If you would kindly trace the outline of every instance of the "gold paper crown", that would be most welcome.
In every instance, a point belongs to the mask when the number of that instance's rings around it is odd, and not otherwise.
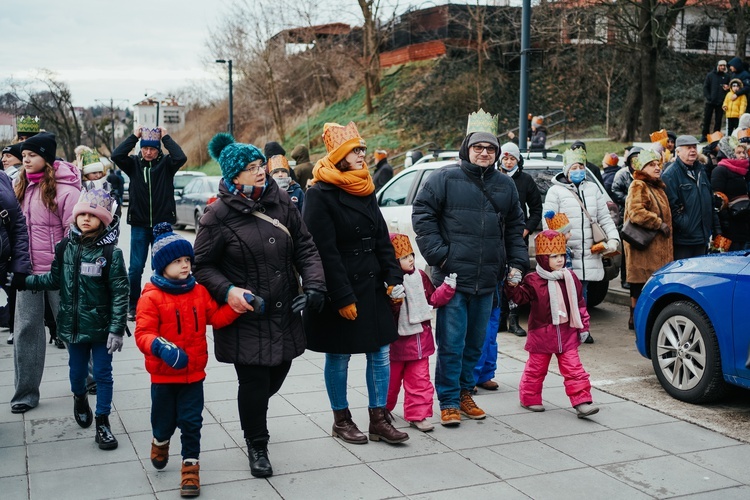
[[[545,219],[550,230],[554,230],[560,232],[566,232],[569,226],[570,222],[566,214],[562,213],[556,213],[552,211],[548,211],[545,215]]]
[[[653,142],[658,142],[662,140],[667,140],[668,138],[668,134],[666,129],[661,129],[661,130],[654,132],[653,131],[650,135],[650,141]]]
[[[661,163],[662,157],[658,152],[648,149],[644,149],[636,156],[632,159],[631,163],[632,169],[640,171],[646,165],[651,162],[654,161]]]
[[[100,162],[100,158],[99,154],[95,151],[91,150],[92,151],[84,151],[81,156],[82,166],[85,166],[91,164]]]
[[[710,144],[720,140],[723,136],[723,133],[720,131],[716,131],[712,133],[707,135],[707,142]]]
[[[39,133],[40,129],[39,121],[38,117],[22,116],[17,119],[17,133],[23,133],[26,135]]]
[[[278,169],[285,169],[286,171],[290,171],[290,167],[287,159],[282,155],[275,155],[268,159],[268,171],[271,172]]]
[[[577,163],[585,166],[587,161],[586,160],[586,152],[581,148],[574,149],[576,150],[569,149],[564,152],[563,156],[563,160],[565,167],[569,167]]]
[[[497,136],[498,126],[498,122],[497,115],[494,116],[480,108],[480,110],[469,115],[468,118],[466,135],[473,133],[480,132],[492,134],[493,136]]]
[[[738,131],[737,135],[737,139],[741,142],[747,142],[750,137],[750,129],[742,129]]]
[[[562,233],[552,230],[545,230],[537,235],[535,239],[536,255],[566,255],[566,238]]]
[[[343,144],[353,139],[359,139],[359,147],[365,147],[366,145],[365,141],[361,137],[354,122],[353,121],[344,126],[342,126],[336,123],[327,123],[324,125],[323,140],[328,154]]]
[[[398,259],[414,253],[414,251],[407,235],[401,234],[393,234],[393,232],[390,236],[391,242],[394,248],[396,257]]]

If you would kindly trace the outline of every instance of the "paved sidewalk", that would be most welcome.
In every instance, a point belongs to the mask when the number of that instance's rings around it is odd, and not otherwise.
[[[269,410],[270,456],[276,474],[269,479],[254,479],[250,474],[236,407],[236,381],[233,367],[210,360],[206,384],[201,463],[202,498],[261,498],[265,499],[382,498],[438,499],[443,498],[609,498],[665,498],[695,494],[695,498],[749,499],[750,446],[594,389],[594,398],[603,410],[589,421],[577,419],[565,396],[560,375],[549,374],[545,387],[546,413],[531,413],[519,408],[517,386],[524,363],[501,355],[497,380],[502,384],[498,392],[480,392],[475,401],[489,414],[484,421],[463,420],[459,428],[442,428],[423,434],[397,419],[412,439],[401,445],[370,442],[366,445],[350,445],[329,436],[332,422],[322,374],[323,355],[309,352],[296,360],[280,393],[272,399]],[[0,498],[9,499],[179,498],[179,455],[173,455],[165,470],[157,471],[149,464],[149,379],[140,353],[130,337],[114,362],[115,381],[113,430],[120,443],[116,451],[101,451],[93,441],[94,429],[79,429],[72,416],[72,400],[67,379],[66,352],[49,345],[40,406],[24,415],[11,415],[8,403],[14,390],[12,346],[0,344]],[[350,402],[356,423],[367,430],[367,404],[363,356],[354,356],[350,373]],[[178,439],[173,440],[172,452],[179,452]],[[402,415],[401,405],[393,413]]]

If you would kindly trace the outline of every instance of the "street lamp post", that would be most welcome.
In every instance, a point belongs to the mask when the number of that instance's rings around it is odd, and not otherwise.
[[[214,62],[224,64],[224,63],[228,64],[229,90],[229,119],[228,130],[229,134],[233,135],[233,86],[232,69],[232,65],[233,61],[231,59],[227,60],[223,59],[218,59]]]

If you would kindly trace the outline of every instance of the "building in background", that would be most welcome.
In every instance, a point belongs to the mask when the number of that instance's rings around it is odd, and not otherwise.
[[[158,126],[163,126],[171,133],[181,130],[185,125],[185,106],[178,103],[177,99],[173,96],[163,96],[156,94],[146,98],[134,105],[134,124],[143,127],[154,128]]]

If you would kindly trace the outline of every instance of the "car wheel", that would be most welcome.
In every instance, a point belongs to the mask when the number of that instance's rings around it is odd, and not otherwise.
[[[587,284],[587,307],[591,308],[595,307],[604,301],[608,291],[609,281],[605,280],[601,281],[592,281]]]
[[[724,382],[721,367],[721,360],[716,333],[709,319],[703,310],[693,302],[681,301],[669,305],[658,315],[651,333],[651,359],[657,378],[665,390],[673,397],[679,400],[694,404],[711,402],[720,399],[728,389],[728,385]]]
[[[201,216],[201,214],[197,212],[195,212],[194,217],[194,226],[196,234],[197,234],[198,231],[200,226],[199,220]]]

